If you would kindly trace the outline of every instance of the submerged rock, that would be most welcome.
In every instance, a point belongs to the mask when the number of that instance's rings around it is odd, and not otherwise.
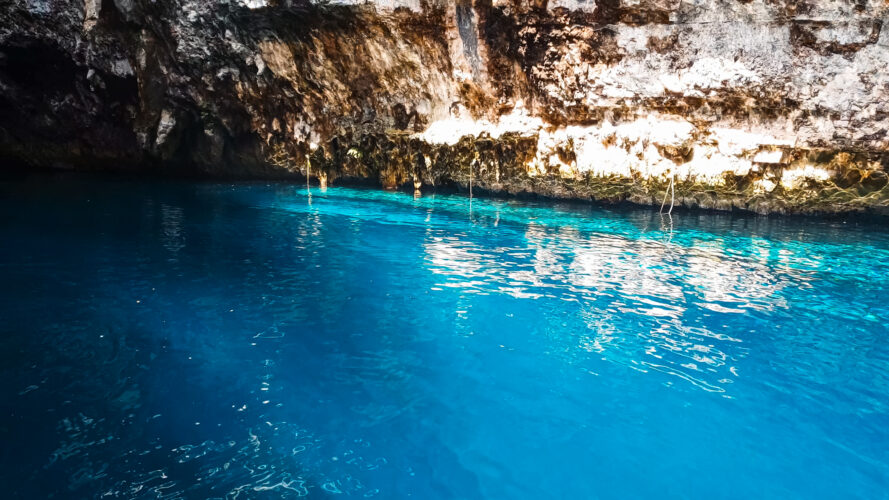
[[[11,0],[0,14],[0,158],[39,167],[126,168],[254,177],[312,177],[327,183],[367,180],[388,188],[426,189],[447,186],[494,192],[659,205],[672,178],[678,206],[766,213],[883,212],[889,210],[889,31],[889,4],[881,0],[837,1],[634,0],[630,1],[422,0],[314,3],[306,0],[42,1]]]

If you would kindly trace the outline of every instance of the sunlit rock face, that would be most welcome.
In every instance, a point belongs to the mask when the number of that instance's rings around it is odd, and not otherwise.
[[[41,167],[122,168],[259,177],[318,177],[330,182],[367,181],[387,187],[469,187],[482,191],[660,205],[672,183],[676,205],[767,213],[864,212],[889,213],[889,4],[882,0],[747,0],[338,0],[321,4],[295,0],[177,0],[13,0],[0,14],[0,157]]]

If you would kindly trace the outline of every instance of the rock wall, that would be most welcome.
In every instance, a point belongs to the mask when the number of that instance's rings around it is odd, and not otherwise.
[[[40,167],[133,169],[257,177],[310,177],[322,182],[369,181],[387,187],[430,189],[443,186],[511,193],[660,205],[666,196],[678,205],[766,213],[889,212],[889,4],[884,0],[388,0],[319,3],[291,0],[0,0],[0,156],[4,164],[19,163]]]

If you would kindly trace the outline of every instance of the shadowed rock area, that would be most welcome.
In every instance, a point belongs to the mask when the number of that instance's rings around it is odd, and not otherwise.
[[[660,205],[673,184],[676,205],[764,213],[889,213],[889,4],[882,0],[475,0],[440,1],[386,0],[324,3],[284,0],[175,0],[0,0],[0,168],[13,164],[36,168],[102,169],[259,178],[308,177],[323,183],[370,182],[384,187],[429,190],[443,187],[560,198]]]

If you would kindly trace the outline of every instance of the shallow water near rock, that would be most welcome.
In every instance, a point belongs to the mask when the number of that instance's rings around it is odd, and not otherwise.
[[[0,355],[2,359],[2,489],[15,498],[286,498],[294,496],[404,498],[606,498],[667,497],[879,498],[889,491],[889,233],[880,223],[765,218],[683,213],[664,218],[649,210],[613,209],[342,188],[319,189],[284,183],[137,182],[88,177],[48,178],[0,182]]]

